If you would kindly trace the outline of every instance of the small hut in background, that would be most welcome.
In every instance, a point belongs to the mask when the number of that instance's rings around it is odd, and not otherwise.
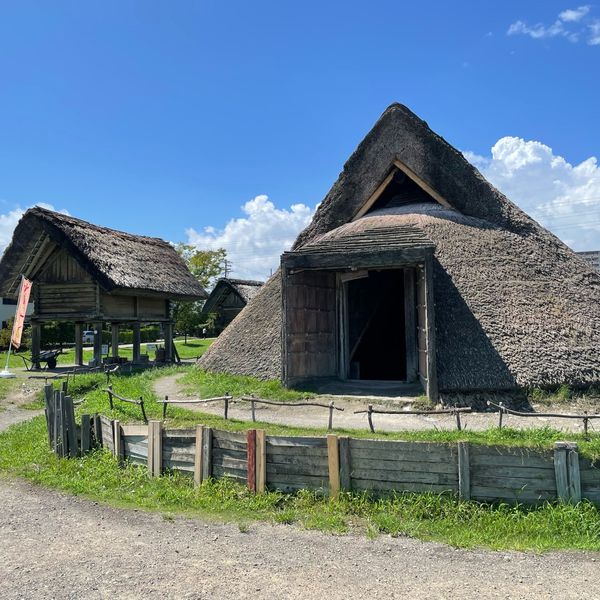
[[[119,359],[119,328],[125,326],[133,330],[133,362],[140,362],[140,326],[146,323],[160,323],[164,331],[165,361],[170,362],[173,356],[173,324],[171,310],[171,301],[193,301],[207,298],[207,293],[189,271],[174,247],[161,239],[134,235],[94,225],[73,217],[37,207],[27,211],[17,225],[13,237],[0,262],[0,296],[16,297],[22,275],[33,282],[34,311],[30,318],[32,329],[32,358],[35,363],[40,351],[41,329],[45,321],[74,322],[76,364],[83,365],[83,329],[89,323],[99,333],[94,336],[94,363],[100,365],[102,358],[102,325],[110,322],[112,331],[112,358]]]
[[[225,278],[220,278],[215,287],[209,296],[203,308],[201,317],[203,321],[207,321],[211,315],[216,315],[214,323],[215,334],[221,333],[241,311],[255,296],[264,282],[260,281]]]

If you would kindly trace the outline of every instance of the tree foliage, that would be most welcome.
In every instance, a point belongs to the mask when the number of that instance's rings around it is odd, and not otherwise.
[[[222,248],[215,250],[199,250],[193,246],[181,243],[175,247],[191,272],[205,289],[210,289],[213,285],[216,279],[223,274],[226,257],[226,250]]]

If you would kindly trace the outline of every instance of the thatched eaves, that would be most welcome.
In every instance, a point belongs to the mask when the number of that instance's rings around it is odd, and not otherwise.
[[[173,246],[162,239],[135,235],[95,225],[73,217],[41,208],[36,207],[26,211],[15,229],[12,240],[0,262],[0,288],[2,295],[15,295],[21,273],[27,275],[40,249],[49,243],[64,249],[108,292],[129,291],[141,294],[158,295],[173,299],[190,300],[203,299],[209,296],[191,273]]]
[[[236,295],[244,305],[254,298],[260,289],[264,284],[264,282],[255,280],[246,280],[230,278],[219,278],[203,307],[203,314],[207,314],[213,312],[221,300],[226,295],[232,293]]]

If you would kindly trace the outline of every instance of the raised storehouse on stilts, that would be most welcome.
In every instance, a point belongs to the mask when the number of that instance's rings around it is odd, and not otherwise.
[[[207,293],[189,271],[172,245],[160,239],[134,235],[102,227],[62,214],[37,207],[27,211],[17,225],[13,237],[0,262],[0,295],[9,297],[17,294],[22,274],[33,282],[34,311],[30,319],[32,327],[32,353],[34,360],[40,351],[40,334],[43,323],[51,321],[75,323],[76,362],[83,365],[82,332],[85,324],[93,324],[94,329],[101,333],[103,323],[112,323],[112,357],[118,357],[118,337],[120,325],[133,328],[133,361],[140,360],[140,326],[144,323],[161,323],[165,337],[165,359],[170,362],[173,351],[173,325],[170,305],[173,300],[191,301],[207,298]],[[101,334],[94,337],[94,359],[98,364],[101,360]]]
[[[219,333],[229,325],[233,320],[252,299],[258,292],[264,281],[246,280],[227,278],[220,278],[212,291],[203,307],[201,317],[205,322],[214,314],[214,328],[216,333]]]
[[[513,393],[530,386],[587,385],[600,383],[600,275],[551,233],[533,220],[484,179],[477,169],[406,107],[396,104],[388,108],[345,165],[342,173],[319,207],[310,225],[300,234],[291,251],[282,254],[281,267],[199,362],[203,368],[284,380],[287,385],[326,379],[411,382],[420,382],[430,398],[450,401],[491,392]]]

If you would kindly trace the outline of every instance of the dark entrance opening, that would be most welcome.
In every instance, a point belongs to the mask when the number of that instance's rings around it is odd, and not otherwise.
[[[405,381],[407,377],[407,353],[406,349],[404,276],[403,270],[369,271],[367,277],[347,282],[347,324],[348,344],[347,348],[349,360],[348,379]]]

